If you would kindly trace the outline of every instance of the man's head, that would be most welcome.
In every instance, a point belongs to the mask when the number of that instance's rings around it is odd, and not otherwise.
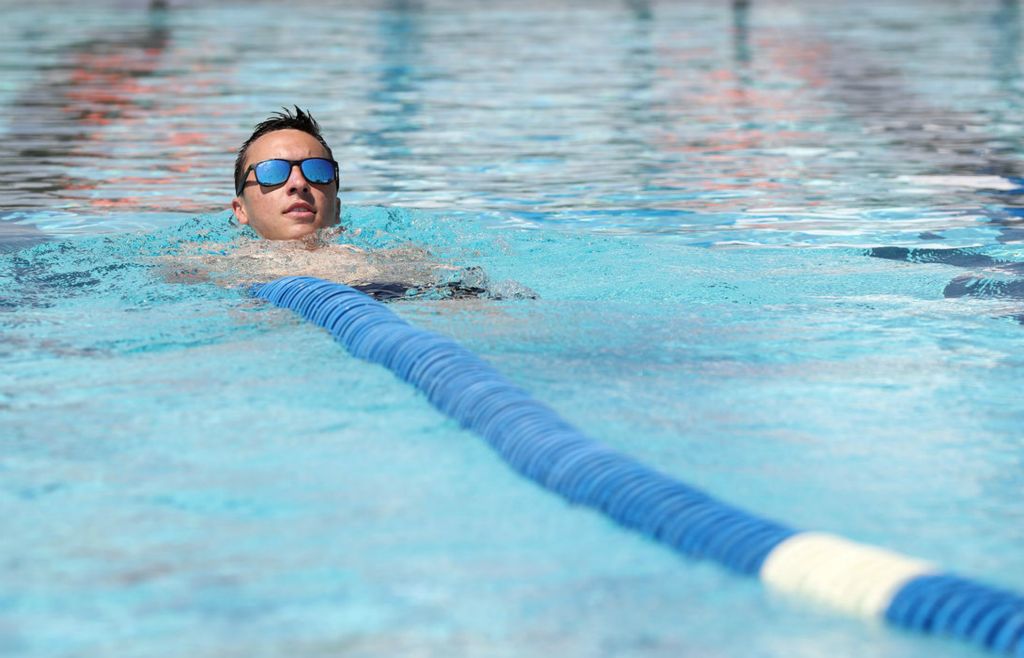
[[[321,135],[318,124],[311,115],[296,106],[294,114],[286,109],[261,122],[239,150],[234,171],[236,195],[231,204],[238,222],[249,225],[262,237],[268,239],[298,239],[338,222],[340,214],[337,169],[331,150]],[[300,163],[309,159],[326,159],[327,163],[316,160]],[[266,162],[271,160],[282,160],[286,162]]]

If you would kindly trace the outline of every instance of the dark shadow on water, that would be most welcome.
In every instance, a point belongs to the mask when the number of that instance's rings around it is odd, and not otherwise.
[[[427,289],[413,288],[406,284],[398,283],[369,283],[365,284],[353,284],[351,287],[380,301],[387,302],[423,297],[453,299],[463,299],[487,297],[490,292],[485,288],[463,285],[456,283],[440,284]]]
[[[639,21],[650,21],[655,17],[652,9],[650,0],[626,0],[625,3],[629,9],[634,20]]]
[[[734,59],[738,65],[747,66],[751,63],[751,52],[749,34],[749,24],[750,4],[749,0],[734,0],[732,5],[733,27],[733,43]]]
[[[932,248],[878,247],[869,250],[869,255],[884,259],[920,263],[936,263],[968,268],[997,268],[1001,271],[1024,275],[1024,263],[1001,261],[971,249],[961,248],[952,248],[948,249]]]
[[[940,264],[976,270],[986,270],[985,275],[967,274],[955,277],[944,287],[943,296],[950,299],[967,297],[985,299],[1024,301],[1024,262],[1006,261],[996,259],[972,249],[956,248],[945,249],[929,248],[877,247],[868,250],[867,255],[888,260],[924,264]],[[1024,313],[1009,316],[1024,325]]]

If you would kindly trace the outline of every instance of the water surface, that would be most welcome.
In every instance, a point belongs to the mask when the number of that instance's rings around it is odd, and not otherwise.
[[[979,655],[971,649],[848,620],[765,592],[758,584],[685,559],[558,500],[514,475],[475,437],[460,430],[387,372],[349,357],[320,330],[210,282],[169,282],[159,259],[197,242],[229,250],[248,239],[226,223],[234,149],[267,111],[296,103],[315,112],[342,163],[345,241],[370,250],[423,246],[438,263],[482,268],[493,281],[515,281],[538,292],[535,300],[413,298],[392,308],[420,326],[454,336],[595,438],[740,506],[802,528],[823,529],[918,556],[1002,586],[1024,589],[1021,510],[1021,285],[1020,18],[1016,2],[744,3],[566,2],[557,3],[368,2],[325,11],[315,3],[172,4],[165,12],[130,2],[6,7],[0,50],[4,195],[0,203],[0,424],[5,458],[0,463],[0,649],[17,656],[376,656]]]

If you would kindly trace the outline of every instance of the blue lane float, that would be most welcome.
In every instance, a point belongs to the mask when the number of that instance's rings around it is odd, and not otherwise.
[[[613,520],[690,557],[710,559],[740,574],[758,577],[770,587],[824,603],[856,615],[883,619],[896,626],[924,633],[956,637],[989,649],[1024,658],[1024,597],[946,573],[927,562],[825,533],[800,531],[733,507],[590,439],[472,353],[450,339],[409,325],[383,304],[348,286],[309,277],[286,277],[253,288],[253,295],[294,311],[327,330],[355,356],[382,365],[421,391],[436,408],[484,438],[514,470],[571,502],[597,509]]]

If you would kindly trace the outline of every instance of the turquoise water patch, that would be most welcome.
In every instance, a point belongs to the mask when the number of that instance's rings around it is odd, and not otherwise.
[[[30,556],[15,548],[21,567],[8,575],[7,616],[15,625],[4,641],[20,654],[99,652],[112,637],[130,645],[160,640],[168,650],[216,654],[237,630],[259,623],[261,645],[324,651],[345,647],[370,655],[421,646],[511,655],[513,643],[531,653],[585,654],[610,644],[641,655],[667,655],[729,644],[734,621],[707,608],[740,611],[752,637],[770,647],[781,632],[815,647],[905,655],[933,652],[933,646],[799,609],[709,566],[693,565],[560,501],[515,476],[474,436],[458,429],[387,371],[347,356],[323,331],[212,283],[169,283],[150,259],[181,248],[228,251],[243,235],[214,215],[155,232],[48,243],[3,256],[5,297],[20,300],[1,316],[9,340],[0,392],[8,437],[3,504],[10,531],[40,549]],[[440,258],[534,286],[538,300],[412,300],[391,305],[408,321],[459,340],[593,437],[731,502],[798,526],[825,529],[925,557],[1001,583],[1021,586],[1015,513],[1019,460],[1006,430],[1022,420],[1013,393],[1019,325],[989,300],[943,298],[942,288],[960,267],[891,261],[850,249],[703,248],[668,244],[642,237],[552,236],[528,228],[491,240],[493,228],[457,217],[391,209],[351,208],[341,239],[381,248],[422,241]]]
[[[486,447],[385,371],[347,356],[325,333],[245,296],[253,255],[295,267],[346,245],[403,256],[403,268],[445,266],[501,292],[484,297],[414,294],[389,306],[417,326],[454,337],[594,438],[726,500],[795,526],[822,529],[907,553],[1021,591],[1021,330],[1021,12],[1013,2],[765,3],[574,3],[350,2],[332,9],[299,0],[284,11],[253,3],[99,2],[75,5],[45,1],[7,10],[0,31],[0,137],[5,191],[0,206],[0,534],[0,653],[21,656],[479,656],[978,656],[973,649],[845,620],[668,552],[517,479]],[[266,113],[293,103],[314,111],[340,163],[345,230],[314,251],[265,248],[227,221],[234,151]]]

